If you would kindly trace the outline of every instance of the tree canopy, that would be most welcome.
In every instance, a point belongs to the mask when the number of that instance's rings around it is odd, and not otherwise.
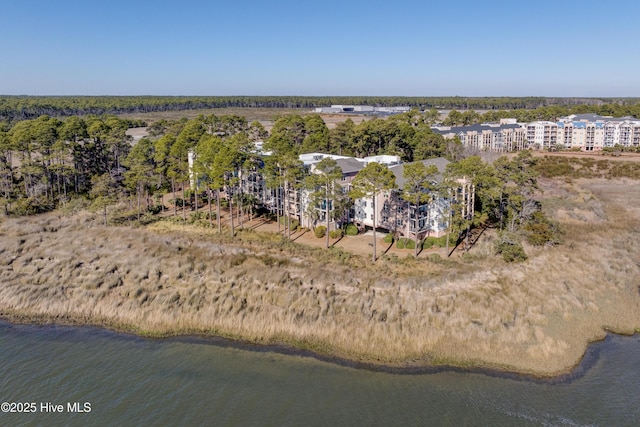
[[[376,229],[377,225],[376,220],[376,197],[380,192],[390,190],[395,187],[395,176],[391,170],[382,164],[375,162],[371,162],[366,165],[354,178],[351,184],[351,188],[350,196],[355,199],[360,198],[371,198],[373,211],[372,223],[373,225],[373,261],[375,262],[377,257],[376,246]]]

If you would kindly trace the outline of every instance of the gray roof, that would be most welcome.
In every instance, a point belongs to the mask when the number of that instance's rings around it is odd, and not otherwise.
[[[344,159],[337,159],[336,164],[342,169],[342,173],[345,174],[357,173],[358,172],[365,167],[364,163],[354,159],[355,158],[348,158]]]
[[[602,121],[602,119],[607,119],[606,117],[595,114],[575,114],[571,121]]]
[[[573,121],[604,122],[608,122],[612,121],[614,122],[631,121],[637,121],[640,119],[630,116],[620,117],[602,116],[595,114],[576,114],[574,118],[569,119],[570,115],[562,120]]]
[[[498,125],[476,124],[473,125],[465,126],[452,127],[448,130],[432,128],[434,132],[444,135],[452,133],[464,133],[468,132],[473,131],[480,133],[485,130],[489,130],[494,132],[498,132],[502,130],[509,129],[518,129],[523,127],[519,124],[504,124]]]
[[[437,168],[439,173],[435,176],[435,180],[438,182],[442,181],[446,166],[450,163],[447,159],[440,157],[420,161],[426,166],[435,165]],[[399,189],[403,188],[406,182],[403,175],[404,173],[404,166],[412,163],[403,163],[405,164],[396,165],[389,168],[393,173],[396,177],[396,184]]]

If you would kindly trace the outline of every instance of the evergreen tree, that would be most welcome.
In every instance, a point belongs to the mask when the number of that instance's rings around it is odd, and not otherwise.
[[[355,199],[358,198],[371,197],[372,202],[373,214],[373,262],[377,260],[376,243],[376,218],[377,214],[376,209],[376,198],[379,193],[393,189],[395,186],[395,175],[385,166],[376,162],[370,162],[366,167],[359,171],[352,182],[352,189],[350,193],[351,197]]]
[[[137,195],[137,219],[140,220],[141,206],[141,200],[143,193],[146,199],[147,211],[149,208],[149,194],[153,183],[157,181],[155,174],[157,168],[154,159],[154,144],[149,138],[142,138],[132,149],[124,162],[128,170],[125,174],[124,184],[131,190],[134,190]]]
[[[335,160],[328,157],[326,157],[315,165],[313,171],[306,179],[305,185],[311,191],[310,196],[310,205],[316,209],[323,204],[326,224],[326,235],[325,248],[329,248],[329,233],[330,227],[331,211],[335,206],[337,200],[336,181],[342,177],[342,171]]]
[[[417,258],[419,239],[419,214],[421,205],[425,204],[432,200],[433,194],[436,187],[434,183],[438,170],[435,165],[426,166],[422,161],[403,165],[403,176],[405,180],[405,184],[403,188],[403,199],[414,206],[414,223],[415,255]],[[411,208],[407,209],[407,216],[409,232],[411,228]]]
[[[89,195],[93,198],[93,205],[103,209],[103,216],[104,226],[107,226],[107,207],[115,202],[117,198],[118,190],[117,182],[113,178],[110,173],[105,173],[101,175],[94,175],[91,180],[92,187]]]

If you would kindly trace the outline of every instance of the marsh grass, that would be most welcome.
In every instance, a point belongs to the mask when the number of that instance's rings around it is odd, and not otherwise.
[[[289,345],[325,354],[375,363],[404,366],[444,363],[464,366],[480,365],[544,375],[560,373],[577,364],[589,341],[602,338],[606,329],[630,334],[640,327],[640,312],[638,244],[640,234],[640,184],[635,181],[575,181],[571,183],[544,181],[543,207],[550,212],[584,211],[584,218],[559,215],[565,234],[565,244],[554,247],[525,246],[529,260],[512,266],[491,254],[496,233],[491,231],[463,258],[431,255],[426,259],[388,257],[372,266],[367,259],[336,248],[328,250],[291,243],[277,234],[240,230],[235,240],[210,228],[162,221],[143,227],[101,227],[101,216],[89,213],[49,214],[28,218],[4,218],[0,226],[0,314],[15,320],[96,324],[152,336],[191,334],[217,335],[256,343]]]

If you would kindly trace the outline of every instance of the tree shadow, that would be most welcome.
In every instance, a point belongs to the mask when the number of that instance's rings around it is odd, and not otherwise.
[[[302,236],[307,233],[307,230],[303,230],[300,234],[295,237],[296,238],[291,239],[292,242],[294,242],[300,238]]]
[[[267,224],[271,223],[271,221],[267,219],[263,219],[261,220],[255,224],[249,227],[246,228],[250,230],[255,230],[260,227]],[[254,220],[255,222],[255,219]]]
[[[479,233],[471,238],[470,240],[469,247],[466,249],[468,250],[475,246],[488,227],[487,225],[482,225],[479,227]]]
[[[386,255],[390,250],[393,246],[396,240],[395,238],[394,238],[386,249],[383,251],[382,256]]]
[[[462,250],[466,253],[476,245],[480,238],[484,233],[489,226],[487,225],[482,225],[473,229],[473,234],[471,234],[468,243],[465,234],[459,237],[456,243],[447,255],[449,257],[462,245]],[[478,233],[474,232],[478,229]]]
[[[335,247],[337,244],[338,243],[344,238],[344,234],[342,235],[335,241],[328,246],[330,247]]]

